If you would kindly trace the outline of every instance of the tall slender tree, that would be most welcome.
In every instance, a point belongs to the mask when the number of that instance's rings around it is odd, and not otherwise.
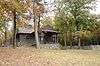
[[[43,5],[39,3],[41,0],[35,0],[34,2],[34,6],[33,10],[34,14],[34,24],[35,36],[36,42],[36,46],[38,49],[40,44],[39,37],[39,28],[40,16],[44,11],[44,9]]]
[[[14,17],[14,24],[12,25],[14,25],[13,38],[13,47],[15,47],[15,43],[16,29],[16,13],[21,13],[22,15],[23,10],[24,12],[26,7],[23,5],[25,5],[22,0],[0,0],[0,5],[1,11],[0,9],[1,14],[0,12],[1,16],[0,14],[1,18],[2,16],[7,17],[7,12],[8,14],[10,10],[11,11]],[[10,17],[10,16],[9,15],[9,17]]]

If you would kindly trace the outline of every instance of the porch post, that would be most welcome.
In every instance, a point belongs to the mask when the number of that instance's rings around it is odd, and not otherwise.
[[[44,34],[42,33],[41,32],[40,40],[41,44],[45,43],[43,42],[44,38]]]
[[[57,43],[57,36],[55,34],[55,43]]]
[[[58,42],[58,33],[57,35],[57,44]]]

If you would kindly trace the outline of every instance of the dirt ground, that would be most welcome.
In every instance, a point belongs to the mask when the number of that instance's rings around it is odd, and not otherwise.
[[[5,48],[0,48],[0,66],[100,66],[100,51],[86,50],[53,50],[39,49],[41,50],[30,47],[20,47],[15,49],[7,47],[8,48],[3,47]]]

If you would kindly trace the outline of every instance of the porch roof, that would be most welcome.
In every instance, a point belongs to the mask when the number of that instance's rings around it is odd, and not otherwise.
[[[18,33],[28,33],[29,34],[34,33],[34,28],[31,26],[27,26],[29,27],[21,27],[18,29]],[[45,26],[43,27],[41,27],[40,30],[42,32],[46,32],[55,33],[59,33],[51,27]]]
[[[34,28],[29,28],[21,27],[20,29],[19,27],[18,33],[33,33],[34,32]]]

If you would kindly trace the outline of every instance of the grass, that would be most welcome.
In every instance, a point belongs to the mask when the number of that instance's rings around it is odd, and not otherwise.
[[[100,66],[100,51],[86,50],[50,50],[42,49],[38,50],[40,49],[35,49],[31,47],[20,47],[15,49],[11,48],[0,48],[0,66]]]

